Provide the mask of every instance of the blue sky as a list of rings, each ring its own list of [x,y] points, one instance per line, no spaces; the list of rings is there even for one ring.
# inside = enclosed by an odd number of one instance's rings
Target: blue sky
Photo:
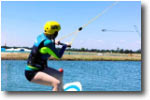
[[[100,13],[114,2],[106,1],[90,1],[86,2],[80,1],[52,1],[36,1],[38,2],[32,1],[19,1],[21,2],[13,1],[1,1],[1,22],[2,20],[1,27],[1,45],[7,44],[9,46],[27,46],[32,47],[33,43],[36,38],[36,36],[43,32],[43,27],[46,22],[53,20],[58,21],[61,25],[61,30],[59,34],[58,38],[63,36],[74,31],[84,24],[85,24],[91,19]],[[97,20],[90,24],[80,32],[79,32],[78,36],[75,40],[72,45],[73,48],[82,48],[82,47],[90,49],[114,49],[119,48],[136,50],[141,48],[141,37],[135,32],[103,32],[100,30],[104,29],[127,30],[131,30],[135,31],[133,25],[137,26],[139,31],[141,32],[141,1],[121,1],[111,9],[98,18]],[[69,42],[73,38],[69,37],[61,42]]]

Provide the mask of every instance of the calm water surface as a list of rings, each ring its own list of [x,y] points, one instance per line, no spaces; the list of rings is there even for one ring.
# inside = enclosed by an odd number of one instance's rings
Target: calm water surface
[[[50,61],[49,60],[48,65],[56,69],[63,68],[64,70],[64,77],[63,82],[66,83],[77,81],[80,81],[83,87],[83,91],[141,91],[141,62],[139,61]],[[2,60],[1,63],[1,78],[2,80],[1,85],[2,91],[50,91],[51,87],[36,84],[28,82],[26,79],[24,75],[24,70],[26,65],[26,61],[24,60]]]

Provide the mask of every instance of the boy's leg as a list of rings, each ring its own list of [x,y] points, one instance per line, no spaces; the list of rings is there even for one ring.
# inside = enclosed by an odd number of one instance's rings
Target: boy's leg
[[[60,83],[58,89],[59,91],[63,91],[63,72],[59,72],[58,70],[48,67],[46,68],[41,72],[43,72],[48,74],[53,77],[54,77],[60,81]]]
[[[53,91],[58,91],[58,86],[60,85],[60,81],[54,77],[47,74],[43,72],[37,72],[37,73],[31,81],[32,82],[40,84],[49,86],[53,86]]]

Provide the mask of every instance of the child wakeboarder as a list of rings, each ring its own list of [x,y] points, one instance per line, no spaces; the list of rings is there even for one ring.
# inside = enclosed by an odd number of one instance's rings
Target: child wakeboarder
[[[61,58],[66,48],[72,46],[69,44],[64,44],[63,43],[62,48],[58,51],[55,47],[55,45],[59,45],[62,44],[60,41],[55,41],[56,36],[57,38],[58,32],[59,32],[61,28],[59,23],[55,21],[50,21],[46,23],[44,27],[44,33],[40,34],[37,38],[34,44],[31,52],[28,58],[27,65],[25,69],[25,75],[28,81],[29,80],[31,82],[37,83],[39,84],[51,86],[53,87],[52,91],[57,91],[59,90],[61,81],[53,76],[53,73],[51,73],[52,68],[48,67],[47,62],[47,61],[50,56],[52,56],[57,59]]]

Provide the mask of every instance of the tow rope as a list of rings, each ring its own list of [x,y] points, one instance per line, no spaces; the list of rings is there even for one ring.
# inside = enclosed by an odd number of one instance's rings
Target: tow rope
[[[74,35],[74,36],[70,42],[71,45],[75,39],[76,39],[78,34],[82,29],[86,27],[90,24],[101,16],[106,12],[109,10],[119,2],[120,1],[115,1],[114,3],[106,8],[100,13],[96,16],[90,20],[88,21],[89,22],[83,25],[73,32],[66,35],[60,38],[59,41],[63,40],[68,37]]]

